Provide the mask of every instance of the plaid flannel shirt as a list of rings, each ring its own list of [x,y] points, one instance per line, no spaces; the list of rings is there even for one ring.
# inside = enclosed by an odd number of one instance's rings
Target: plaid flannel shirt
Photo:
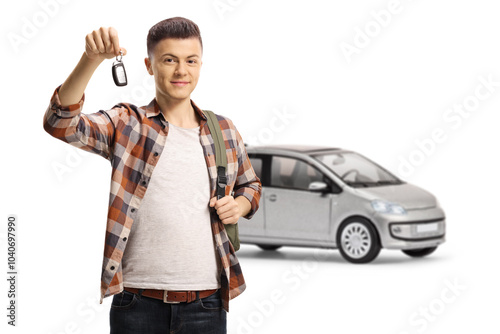
[[[43,119],[43,128],[52,136],[81,149],[98,154],[110,161],[112,170],[101,279],[101,290],[100,305],[104,298],[121,292],[124,288],[123,283],[121,261],[132,225],[151,178],[154,169],[163,150],[168,132],[168,124],[154,98],[147,106],[139,107],[126,103],[119,103],[109,110],[88,114],[81,113],[85,96],[76,104],[63,107],[60,102],[58,93],[60,86],[55,89]],[[243,218],[250,219],[258,209],[261,192],[261,182],[253,170],[240,134],[230,119],[220,115],[216,115],[222,131],[226,147],[227,163],[226,175],[227,179],[226,195],[245,196],[251,204],[251,211]],[[210,208],[211,226],[215,243],[223,268],[221,272],[221,293],[224,309],[229,312],[229,300],[242,293],[246,286],[239,262],[222,223],[214,209]],[[214,142],[208,128],[207,119],[203,112],[191,101],[192,106],[201,119],[200,126],[200,139],[210,178],[211,191],[210,198],[215,196],[217,175]]]

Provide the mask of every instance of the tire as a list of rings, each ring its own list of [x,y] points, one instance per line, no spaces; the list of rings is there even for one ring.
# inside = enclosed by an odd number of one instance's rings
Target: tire
[[[273,251],[278,249],[282,247],[281,245],[275,245],[261,244],[256,245],[263,250],[269,251]]]
[[[367,219],[360,217],[354,217],[348,219],[342,223],[338,230],[336,237],[337,246],[343,258],[352,263],[367,263],[373,261],[378,255],[381,249],[379,236],[373,224]]]
[[[402,250],[402,252],[409,256],[414,257],[423,257],[432,253],[437,249],[437,246],[433,247],[414,249]]]

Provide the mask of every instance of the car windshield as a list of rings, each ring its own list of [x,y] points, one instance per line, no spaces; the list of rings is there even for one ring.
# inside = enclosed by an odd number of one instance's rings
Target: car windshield
[[[354,187],[368,187],[395,184],[400,184],[403,182],[387,171],[366,158],[354,152],[335,152],[337,153],[319,154],[312,156],[322,163],[347,184]]]

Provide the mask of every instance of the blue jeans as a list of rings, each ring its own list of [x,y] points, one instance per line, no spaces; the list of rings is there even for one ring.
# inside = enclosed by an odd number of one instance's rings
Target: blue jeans
[[[196,300],[190,303],[182,302],[177,304],[165,303],[161,300],[143,296],[125,290],[120,293],[113,295],[113,298],[110,310],[110,334],[142,334],[173,333],[180,334],[185,333],[194,334],[198,333],[211,334],[226,334],[227,330],[226,319],[226,312],[222,307],[222,303],[219,290],[215,293],[205,298]]]

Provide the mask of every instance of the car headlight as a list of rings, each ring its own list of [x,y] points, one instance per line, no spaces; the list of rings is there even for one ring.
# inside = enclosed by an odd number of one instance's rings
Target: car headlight
[[[381,213],[392,214],[397,214],[402,215],[406,214],[406,211],[401,205],[381,200],[373,200],[371,203],[372,208],[377,212]]]

